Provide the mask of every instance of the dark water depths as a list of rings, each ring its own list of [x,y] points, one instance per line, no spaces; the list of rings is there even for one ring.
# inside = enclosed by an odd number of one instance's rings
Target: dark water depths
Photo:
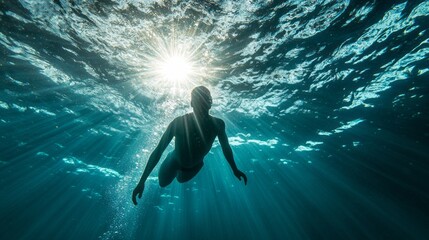
[[[429,1],[250,1],[84,1],[0,0],[0,239],[341,239],[427,239],[429,235],[429,62]],[[182,185],[175,181],[166,188],[159,188],[156,167],[146,184],[144,195],[137,207],[131,203],[131,193],[151,153],[168,123],[177,116],[191,111],[189,104],[190,90],[197,85],[206,85],[212,92],[214,103],[211,113],[224,119],[237,164],[249,177],[247,187],[235,179],[217,143],[206,158],[204,169],[191,181]],[[184,56],[193,67],[181,81],[172,81],[185,66],[166,76],[159,68],[168,55]]]

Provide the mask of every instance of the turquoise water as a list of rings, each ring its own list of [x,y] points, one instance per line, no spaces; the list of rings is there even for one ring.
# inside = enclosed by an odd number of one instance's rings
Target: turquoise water
[[[429,1],[250,1],[104,1],[88,0],[72,1],[0,0],[0,239],[426,239],[429,235],[429,147],[429,61]],[[164,189],[158,186],[157,166],[146,183],[146,188],[138,206],[132,205],[131,194],[151,153],[169,122],[180,115],[190,112],[190,90],[197,85],[206,85],[213,94],[212,114],[225,120],[230,143],[238,166],[248,177],[247,187],[235,178],[216,140],[200,173],[189,182],[181,184],[176,181]],[[172,64],[171,59],[183,59]]]

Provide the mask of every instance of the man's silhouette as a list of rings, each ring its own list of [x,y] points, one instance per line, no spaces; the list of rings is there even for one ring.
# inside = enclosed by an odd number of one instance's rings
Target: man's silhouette
[[[175,138],[175,149],[170,152],[162,164],[159,171],[159,183],[162,188],[168,185],[176,178],[181,183],[186,182],[193,178],[200,170],[204,165],[203,161],[206,154],[209,152],[216,137],[218,137],[221,147],[225,157],[232,169],[234,174],[239,180],[244,179],[245,184],[247,184],[247,178],[245,174],[238,169],[235,163],[225,130],[225,124],[223,120],[209,115],[209,110],[212,104],[212,99],[209,91],[205,86],[200,86],[193,89],[191,96],[191,105],[193,109],[193,113],[189,113],[174,119],[168,126],[159,143],[150,156],[141,178],[138,184],[133,191],[132,200],[135,205],[137,205],[136,196],[141,198],[146,180],[160,159],[163,152],[174,136]]]

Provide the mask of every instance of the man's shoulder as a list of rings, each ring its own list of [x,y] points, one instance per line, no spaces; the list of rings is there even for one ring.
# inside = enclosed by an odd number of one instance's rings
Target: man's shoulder
[[[172,122],[172,124],[184,124],[184,122],[189,121],[190,121],[189,118],[193,117],[192,113],[186,113],[186,114],[176,117]],[[217,127],[224,128],[225,126],[225,121],[220,118],[210,115],[211,120]]]
[[[222,121],[222,119],[217,117],[211,116],[213,123],[217,126],[221,128],[224,128],[225,127],[225,123],[223,119]]]
[[[183,120],[189,117],[190,113],[187,113],[176,117],[173,121],[178,121]]]
[[[171,121],[171,124],[175,126],[179,124],[179,125],[183,125],[184,123],[184,122],[188,121],[188,119],[190,115],[188,112],[187,114],[186,114],[179,116],[178,116]]]

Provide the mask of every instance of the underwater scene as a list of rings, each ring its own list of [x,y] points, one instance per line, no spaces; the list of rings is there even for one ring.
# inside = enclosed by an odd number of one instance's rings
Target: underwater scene
[[[161,0],[0,0],[0,240],[27,239],[429,239],[429,1],[421,0],[217,0],[197,1]],[[205,104],[195,102],[193,88],[206,86]],[[193,136],[187,129],[194,125]],[[193,157],[183,157],[183,150]],[[167,183],[161,176],[169,176]]]

